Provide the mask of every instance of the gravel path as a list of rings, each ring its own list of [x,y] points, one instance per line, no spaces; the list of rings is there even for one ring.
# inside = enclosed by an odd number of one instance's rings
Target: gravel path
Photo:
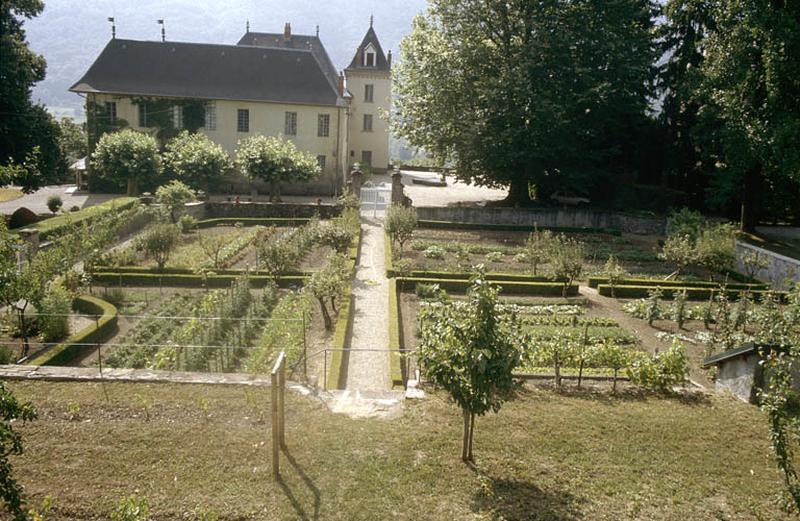
[[[385,275],[384,252],[384,233],[380,222],[362,216],[362,243],[353,284],[354,305],[354,319],[350,349],[388,349],[388,280]],[[389,390],[388,373],[388,355],[386,351],[376,352],[352,351],[349,355],[346,388],[358,390]]]

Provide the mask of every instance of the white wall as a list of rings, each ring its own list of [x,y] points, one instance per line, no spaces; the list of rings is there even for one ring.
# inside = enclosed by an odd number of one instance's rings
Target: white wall
[[[372,151],[372,166],[378,170],[386,169],[390,160],[389,153],[389,122],[386,118],[391,106],[391,77],[387,71],[366,71],[360,70],[347,71],[347,89],[353,95],[349,126],[350,130],[349,134],[350,138],[349,148],[353,155],[348,152],[348,164],[351,165],[355,162],[361,162],[363,149]],[[372,114],[373,126],[372,132],[363,131],[363,114]],[[374,85],[373,99],[371,103],[365,101],[365,87],[368,83]]]

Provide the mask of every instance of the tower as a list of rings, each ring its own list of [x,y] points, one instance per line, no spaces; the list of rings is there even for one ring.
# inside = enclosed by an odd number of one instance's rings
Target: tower
[[[389,164],[389,124],[386,117],[391,107],[391,51],[385,55],[372,25],[372,18],[370,18],[370,27],[357,49],[351,63],[345,70],[347,90],[351,97],[348,130],[348,165],[358,162],[364,165],[370,165],[375,172],[385,172]]]

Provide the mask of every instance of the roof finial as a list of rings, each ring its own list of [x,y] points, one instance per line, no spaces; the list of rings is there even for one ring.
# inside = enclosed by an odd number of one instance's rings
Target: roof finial
[[[250,26],[249,17],[246,21],[246,33],[249,33],[250,31]]]
[[[162,42],[165,42],[165,24],[164,19],[158,19],[157,22],[160,26],[161,24],[161,36]]]
[[[317,23],[316,28],[316,36],[318,39],[319,35],[319,26]]]
[[[108,17],[107,21],[111,23],[112,35],[112,39],[115,39],[116,35],[115,18],[113,17]]]
[[[370,28],[374,27],[373,26],[373,16],[371,13],[370,18]]]

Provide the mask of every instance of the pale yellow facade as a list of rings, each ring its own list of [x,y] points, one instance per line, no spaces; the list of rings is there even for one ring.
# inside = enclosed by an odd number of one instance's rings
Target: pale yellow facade
[[[348,161],[349,165],[363,161],[365,150],[371,154],[371,166],[375,169],[381,171],[388,168],[389,160],[389,125],[388,116],[391,106],[391,77],[389,71],[372,71],[360,69],[356,70],[352,69],[346,71],[347,89],[353,97],[351,102],[349,124],[349,144]],[[372,101],[366,101],[366,85],[372,85]],[[365,128],[364,115],[371,115],[372,129]]]
[[[343,185],[349,163],[342,160],[349,150],[347,141],[348,111],[346,107],[221,100],[209,100],[209,105],[213,107],[215,128],[202,128],[198,130],[223,147],[233,159],[240,140],[259,134],[269,136],[281,135],[295,142],[298,148],[315,156],[324,156],[324,169],[320,178],[304,187],[303,192],[337,193]],[[139,109],[128,96],[105,94],[90,94],[88,99],[100,105],[112,101],[116,103],[116,118],[126,120],[129,128],[154,133],[156,129],[139,127]],[[295,135],[286,134],[286,113],[296,113]],[[239,110],[248,110],[248,132],[239,131],[238,122]],[[320,136],[319,115],[327,115],[329,122],[326,136]]]

